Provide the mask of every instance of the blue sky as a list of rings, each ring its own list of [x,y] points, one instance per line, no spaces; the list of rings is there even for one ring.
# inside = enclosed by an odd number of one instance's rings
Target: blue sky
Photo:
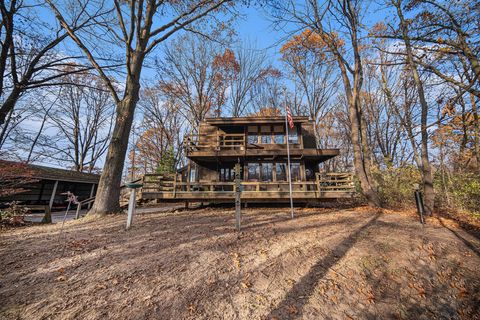
[[[239,19],[236,23],[238,27],[236,31],[241,41],[256,43],[258,49],[267,49],[268,55],[272,57],[272,60],[278,60],[279,56],[278,52],[279,48],[276,45],[280,39],[280,34],[274,30],[266,14],[257,8],[249,7],[241,11],[244,12],[245,16]]]

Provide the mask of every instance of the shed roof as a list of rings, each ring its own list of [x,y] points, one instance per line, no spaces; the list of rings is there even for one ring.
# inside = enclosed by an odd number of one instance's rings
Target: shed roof
[[[207,118],[206,117],[205,122],[212,125],[230,125],[251,124],[264,124],[281,123],[285,123],[285,116],[267,116],[263,117],[255,116],[249,116],[247,117],[229,117]],[[293,122],[296,123],[306,122],[310,121],[308,116],[295,116],[291,118],[293,118]]]
[[[44,166],[29,164],[24,164],[35,173],[34,174],[33,178],[37,179],[50,180],[66,181],[70,182],[87,183],[98,183],[100,178],[99,174],[80,172],[69,170]],[[12,161],[0,160],[0,166],[10,166],[16,163]]]

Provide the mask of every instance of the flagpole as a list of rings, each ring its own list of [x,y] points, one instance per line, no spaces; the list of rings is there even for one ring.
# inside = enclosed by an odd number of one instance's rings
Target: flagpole
[[[292,184],[290,164],[289,140],[289,126],[287,118],[287,106],[286,93],[285,96],[285,122],[286,130],[287,150],[287,163],[288,171],[289,191],[290,201],[291,213],[291,217],[293,220],[294,216],[293,202],[292,195]]]

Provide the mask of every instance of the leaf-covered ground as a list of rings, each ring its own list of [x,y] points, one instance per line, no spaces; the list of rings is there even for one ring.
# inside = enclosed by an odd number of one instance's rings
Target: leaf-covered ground
[[[0,319],[323,319],[480,319],[480,240],[445,219],[430,218],[423,228],[413,214],[382,212],[366,208],[344,209],[298,209],[296,219],[290,220],[288,209],[252,208],[243,211],[242,232],[234,232],[234,214],[232,208],[208,208],[188,211],[140,214],[136,217],[132,230],[124,231],[125,215],[93,220],[87,218],[66,223],[62,234],[60,225],[36,226],[4,231],[0,236]]]

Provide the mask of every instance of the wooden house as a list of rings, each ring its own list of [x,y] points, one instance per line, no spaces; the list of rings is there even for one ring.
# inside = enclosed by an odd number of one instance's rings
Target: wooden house
[[[234,118],[208,118],[200,124],[197,135],[188,135],[183,142],[189,163],[182,171],[172,176],[168,175],[148,174],[144,176],[142,198],[175,201],[229,202],[235,200],[234,185],[235,174],[234,170],[236,163],[241,165],[241,200],[251,202],[276,202],[289,201],[289,188],[287,164],[287,138],[289,142],[291,165],[291,176],[294,201],[300,202],[351,197],[353,193],[353,185],[351,173],[320,173],[319,164],[338,155],[339,149],[321,149],[317,147],[313,121],[306,117],[293,117],[294,126],[286,136],[285,117],[236,117]]]

